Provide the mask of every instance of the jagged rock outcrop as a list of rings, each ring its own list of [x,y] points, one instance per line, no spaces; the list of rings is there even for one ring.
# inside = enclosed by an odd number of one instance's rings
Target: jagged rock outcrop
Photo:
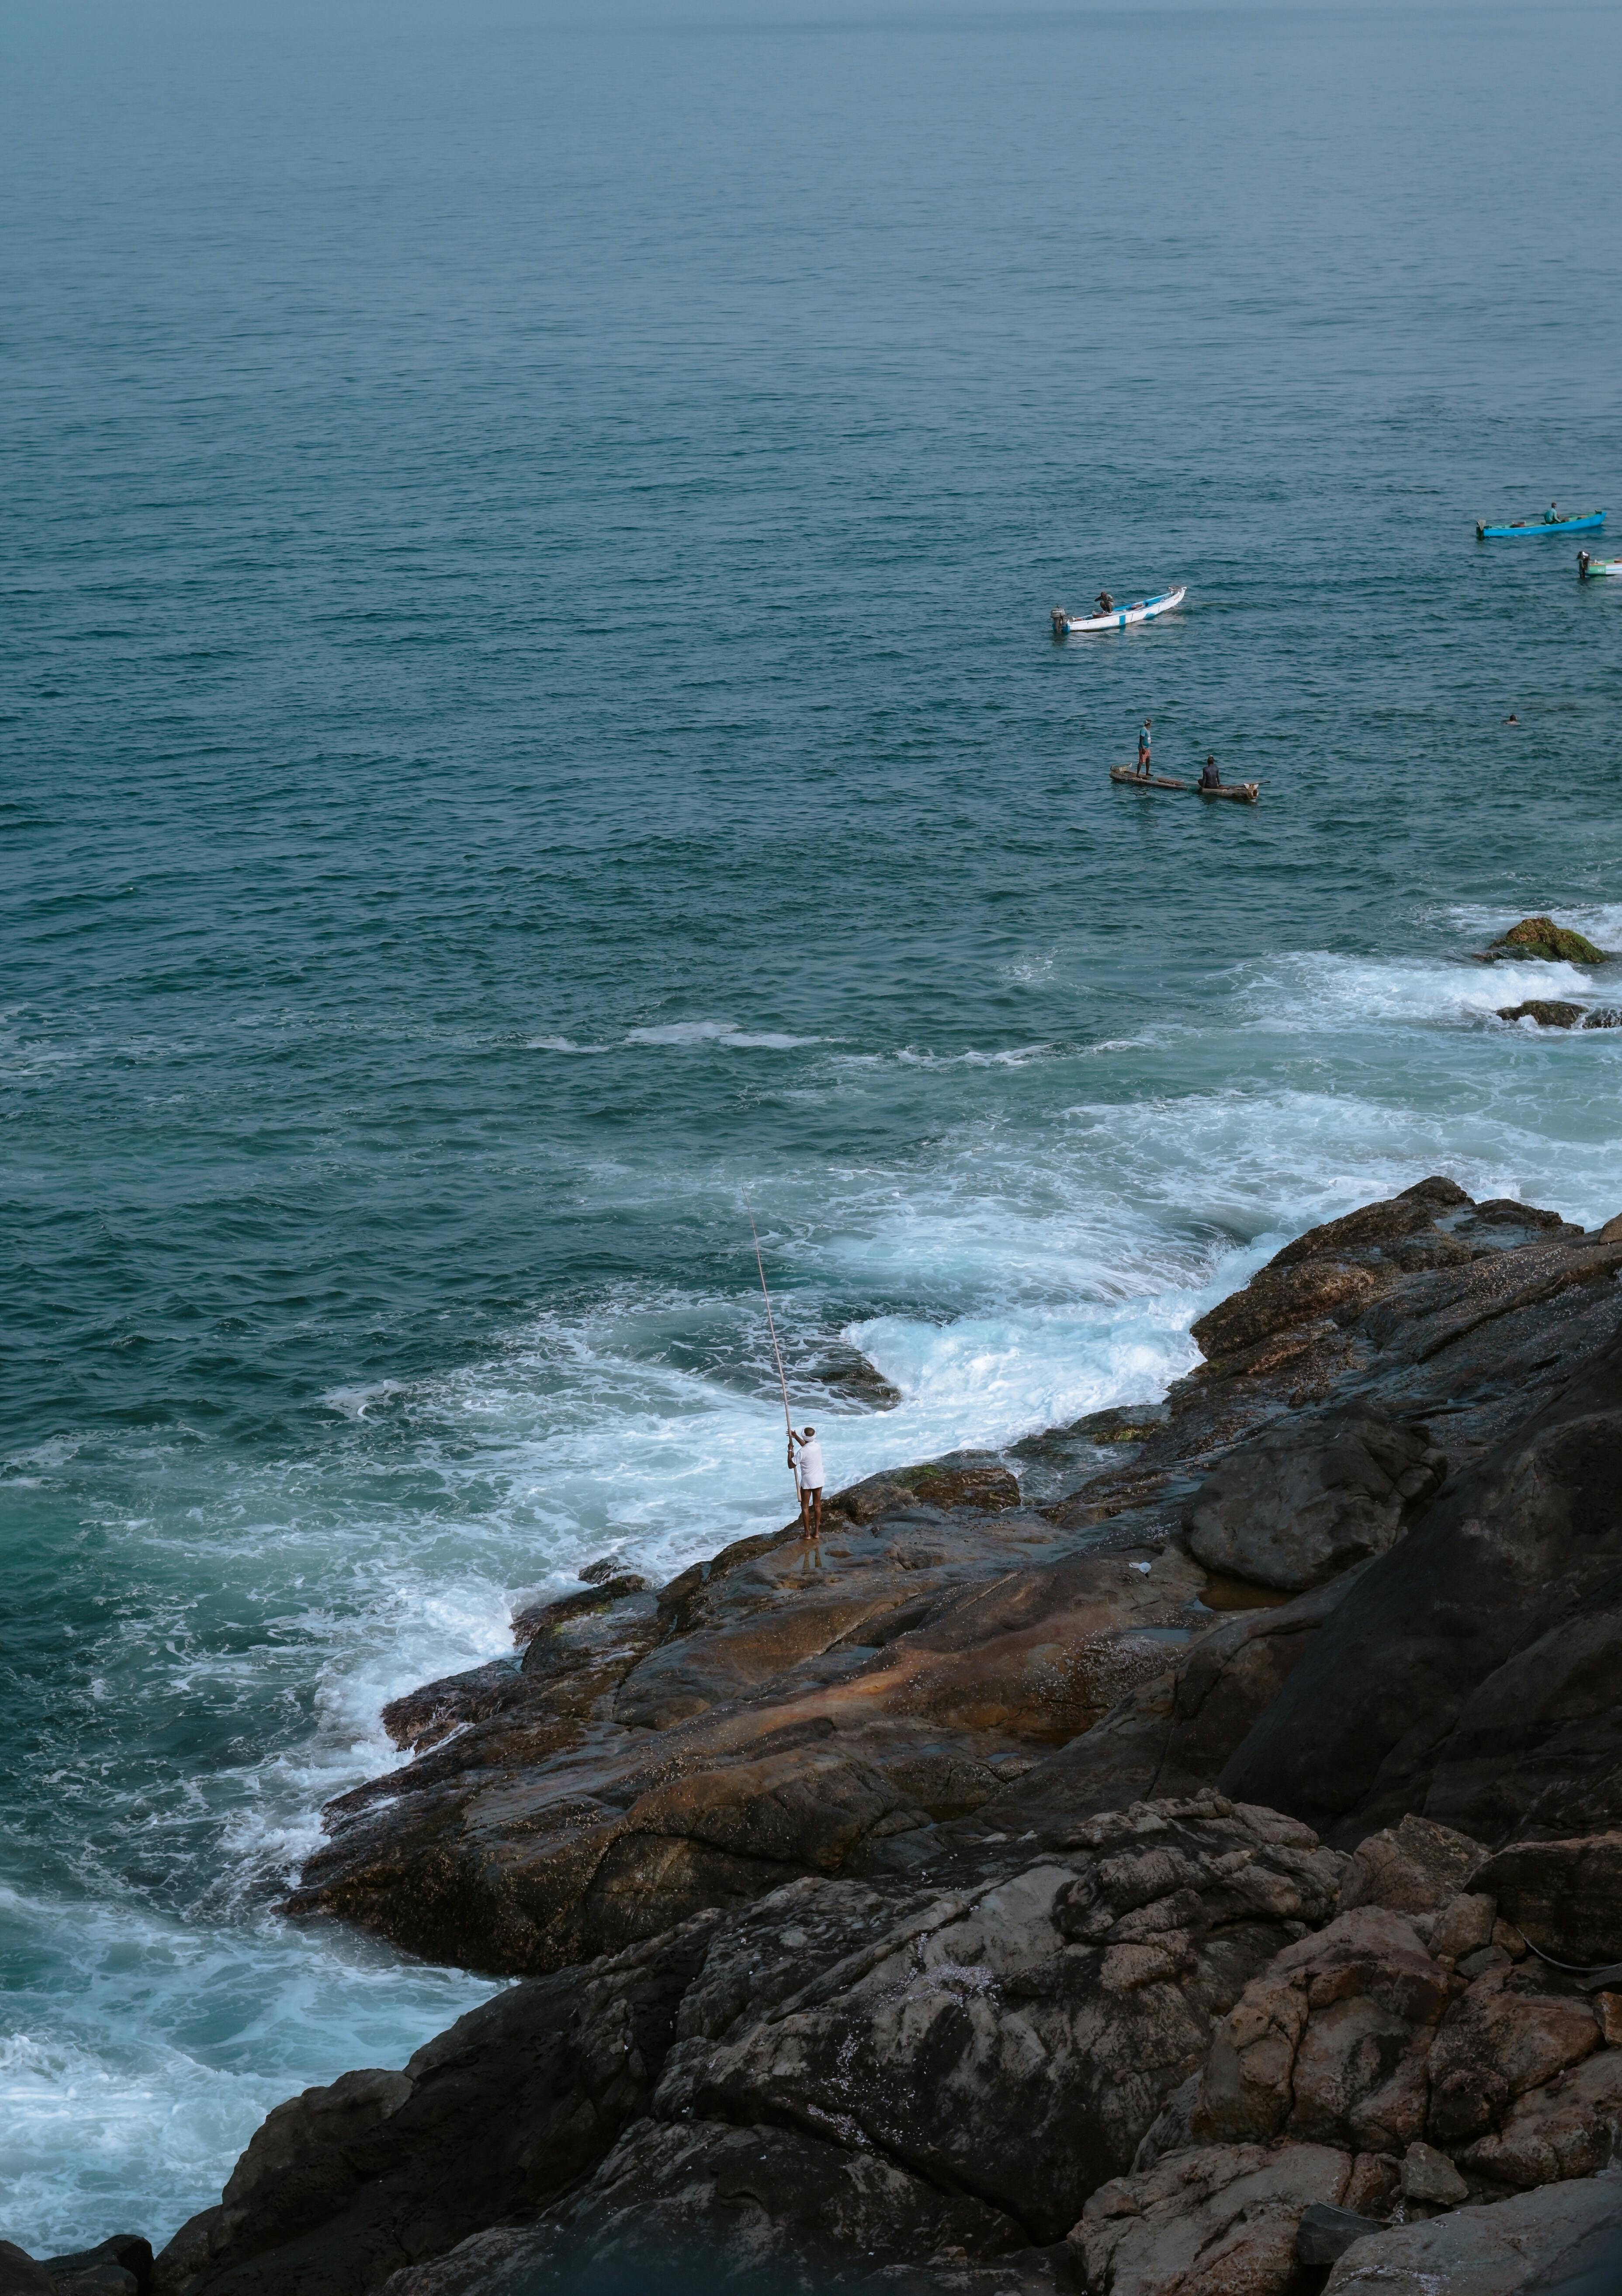
[[[1139,1804],[1076,1823],[1064,1846],[982,1841],[933,1884],[804,1877],[734,1913],[706,1911],[654,1943],[506,1991],[396,2072],[363,2072],[279,2109],[253,2141],[218,2207],[186,2226],[157,2262],[157,2296],[432,2295],[597,2286],[605,2269],[644,2280],[687,2258],[700,2279],[808,2291],[848,2283],[877,2289],[904,2266],[919,2292],[1006,2259],[1013,2289],[1084,2279],[1095,2296],[1150,2296],[1185,2286],[1299,2296],[1297,2244],[1308,2210],[1330,2210],[1379,2223],[1594,2176],[1622,2134],[1622,2060],[1600,2004],[1532,1952],[1480,1883],[1498,1866],[1516,1888],[1522,1865],[1419,1821],[1339,1855],[1292,1820],[1213,1794]],[[1607,1849],[1564,1844],[1568,1865],[1599,1872]]]
[[[359,2073],[271,2117],[226,2192],[159,2259],[160,2296],[453,2296],[638,2284],[689,2260],[697,2284],[966,2296],[1313,2296],[1321,2287],[1516,2288],[1602,2221],[1622,2129],[1622,1726],[1611,1714],[1622,1634],[1622,1222],[1587,1235],[1549,1211],[1470,1197],[1439,1177],[1302,1236],[1195,1328],[1208,1359],[1161,1405],[1083,1422],[1025,1456],[1080,1482],[1036,1511],[1002,1464],[975,1454],[877,1477],[836,1496],[819,1551],[789,1529],[740,1542],[655,1595],[618,1572],[520,1616],[522,1655],[399,1701],[390,1725],[418,1759],[340,1802],[292,1908],[355,1919],[418,1950],[528,1976],[398,2071]]]
[[[1536,1803],[1524,1804],[1512,1773],[1467,1778],[1458,1765],[1488,1735],[1519,1745],[1523,1718],[1512,1702],[1523,1670],[1516,1662],[1533,1644],[1579,1627],[1595,1600],[1610,1601],[1622,1564],[1622,1336],[1615,1337],[1568,1382],[1561,1393],[1450,1485],[1417,1536],[1395,1547],[1346,1596],[1223,1773],[1224,1789],[1291,1810],[1330,1833],[1353,1823],[1361,1830],[1416,1808],[1490,1839],[1540,1819]],[[1585,1830],[1604,1816],[1622,1723],[1599,1731],[1583,1766],[1588,1781]],[[1561,1780],[1569,1809],[1574,1780]]]

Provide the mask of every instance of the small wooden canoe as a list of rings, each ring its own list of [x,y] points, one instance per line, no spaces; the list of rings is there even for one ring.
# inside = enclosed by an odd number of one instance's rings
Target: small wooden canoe
[[[1552,535],[1598,528],[1603,524],[1607,513],[1602,511],[1559,518],[1544,517],[1505,523],[1487,523],[1478,521],[1476,529],[1478,539],[1516,537],[1533,535]]]
[[[1068,634],[1122,628],[1151,619],[1176,608],[1186,597],[1186,585],[1155,596],[1115,608],[1106,614],[1072,616],[1064,609],[1053,608],[1051,617],[1055,635],[1061,637]]]
[[[1122,766],[1109,769],[1112,781],[1147,790],[1157,789],[1166,791],[1188,792],[1193,785],[1185,781],[1157,775],[1141,774],[1132,767]]]
[[[1258,801],[1260,783],[1256,782],[1239,782],[1208,787],[1173,777],[1140,774],[1132,767],[1118,766],[1110,769],[1110,778],[1114,782],[1144,790],[1157,790],[1185,793],[1192,792],[1200,797],[1254,804]]]

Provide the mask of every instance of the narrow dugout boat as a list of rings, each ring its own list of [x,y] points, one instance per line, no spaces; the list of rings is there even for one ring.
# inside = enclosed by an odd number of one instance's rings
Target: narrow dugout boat
[[[1478,539],[1501,538],[1536,535],[1562,534],[1598,528],[1603,524],[1607,512],[1601,511],[1566,517],[1551,517],[1546,513],[1541,518],[1503,523],[1477,522]]]
[[[1050,611],[1055,636],[1121,628],[1152,619],[1179,606],[1186,596],[1186,586],[1181,586],[1163,594],[1112,609],[1108,613],[1074,616],[1058,607]]]
[[[1187,792],[1194,786],[1186,781],[1152,775],[1141,775],[1135,768],[1123,766],[1110,768],[1110,780],[1140,788]]]
[[[1253,804],[1258,801],[1260,783],[1256,782],[1238,782],[1210,787],[1180,779],[1151,774],[1144,775],[1130,766],[1118,766],[1109,769],[1111,781],[1140,789],[1196,794],[1199,797]]]

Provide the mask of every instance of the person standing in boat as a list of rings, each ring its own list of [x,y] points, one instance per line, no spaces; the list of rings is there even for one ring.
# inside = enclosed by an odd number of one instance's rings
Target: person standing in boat
[[[1138,739],[1138,750],[1137,770],[1141,776],[1149,777],[1151,768],[1152,719],[1147,716],[1142,722]]]

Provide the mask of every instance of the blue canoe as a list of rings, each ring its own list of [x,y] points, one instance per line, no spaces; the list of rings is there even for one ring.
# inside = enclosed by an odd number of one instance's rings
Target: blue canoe
[[[1537,519],[1493,524],[1478,521],[1476,529],[1478,539],[1499,538],[1533,535],[1567,534],[1575,531],[1596,529],[1603,524],[1606,515],[1604,510],[1560,518],[1544,517]]]

